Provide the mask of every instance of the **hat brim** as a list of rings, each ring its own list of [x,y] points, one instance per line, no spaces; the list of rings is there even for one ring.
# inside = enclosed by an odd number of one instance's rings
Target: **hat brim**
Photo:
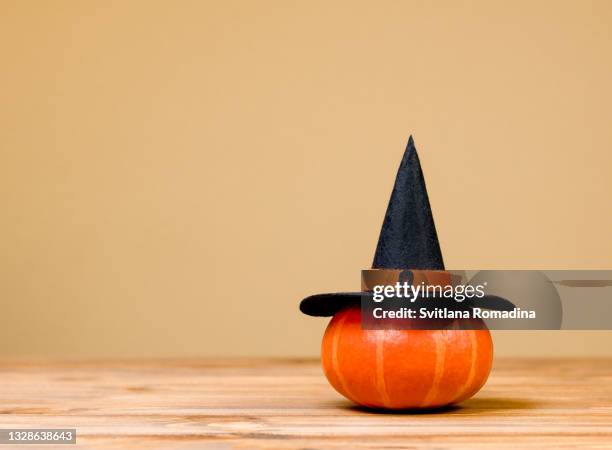
[[[299,307],[301,312],[307,315],[318,317],[327,317],[332,316],[341,310],[351,306],[360,305],[363,292],[340,292],[338,293],[325,293],[312,295],[303,299],[300,303]]]
[[[341,310],[353,306],[359,306],[363,296],[371,296],[372,292],[339,292],[337,293],[329,293],[317,294],[304,298],[300,303],[299,307],[301,312],[307,315],[318,317],[328,317],[332,316]],[[486,309],[505,311],[509,311],[515,308],[514,304],[505,298],[493,295],[486,295],[481,298],[471,298],[461,302],[456,301],[451,298],[441,298],[447,305],[451,305],[462,309],[476,307]],[[441,306],[438,302],[437,306]]]

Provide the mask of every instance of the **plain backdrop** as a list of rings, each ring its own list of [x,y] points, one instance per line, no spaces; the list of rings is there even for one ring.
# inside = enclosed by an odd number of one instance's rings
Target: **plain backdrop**
[[[612,2],[606,1],[103,1],[0,1],[0,356],[47,356],[316,355],[326,320],[300,315],[298,301],[310,293],[358,289],[360,270],[369,266],[397,167],[409,134],[415,135],[447,268],[462,269],[612,268]],[[497,355],[549,355],[612,354],[611,332],[504,332],[494,336]]]

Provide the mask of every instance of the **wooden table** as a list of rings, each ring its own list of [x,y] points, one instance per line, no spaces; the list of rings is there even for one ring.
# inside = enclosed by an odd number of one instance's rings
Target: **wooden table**
[[[376,413],[354,407],[333,391],[324,378],[317,360],[192,360],[68,362],[0,362],[0,428],[77,428],[77,448],[117,448],[228,449],[264,448],[268,449],[457,448],[466,449],[499,448],[612,448],[612,359],[538,360],[519,359],[497,360],[488,383],[476,397],[457,407],[421,414]],[[44,445],[46,449],[76,447]]]

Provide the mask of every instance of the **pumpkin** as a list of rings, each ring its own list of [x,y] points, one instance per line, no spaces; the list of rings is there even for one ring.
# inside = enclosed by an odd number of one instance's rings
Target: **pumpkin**
[[[421,329],[396,329],[366,330],[361,327],[361,312],[358,305],[340,311],[334,315],[325,332],[322,343],[322,363],[324,372],[331,385],[342,395],[356,404],[372,408],[397,409],[411,409],[434,408],[463,401],[471,397],[485,384],[492,366],[493,346],[490,333],[487,328],[474,330],[456,329],[425,330]]]

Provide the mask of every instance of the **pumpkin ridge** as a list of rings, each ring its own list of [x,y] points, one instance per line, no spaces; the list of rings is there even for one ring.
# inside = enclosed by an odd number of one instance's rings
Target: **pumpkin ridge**
[[[338,345],[340,337],[341,332],[344,324],[348,316],[344,315],[346,316],[341,317],[337,325],[337,329],[334,334],[332,340],[332,368],[336,375],[343,391],[345,396],[351,400],[355,402],[354,397],[348,388],[346,381],[340,369],[338,357]]]
[[[384,407],[391,407],[391,401],[386,386],[384,375],[384,346],[385,338],[383,330],[377,330],[376,347],[376,386]]]
[[[467,379],[459,390],[457,394],[453,400],[453,402],[459,400],[466,393],[473,383],[476,373],[476,366],[477,350],[478,344],[475,330],[465,330],[468,334],[470,341],[470,368]]]
[[[431,405],[435,400],[439,391],[439,385],[444,371],[446,351],[445,343],[441,341],[441,337],[440,333],[435,332],[431,334],[435,344],[435,355],[436,355],[434,368],[434,375],[432,378],[432,384],[424,399],[421,404],[421,407],[426,407]]]

